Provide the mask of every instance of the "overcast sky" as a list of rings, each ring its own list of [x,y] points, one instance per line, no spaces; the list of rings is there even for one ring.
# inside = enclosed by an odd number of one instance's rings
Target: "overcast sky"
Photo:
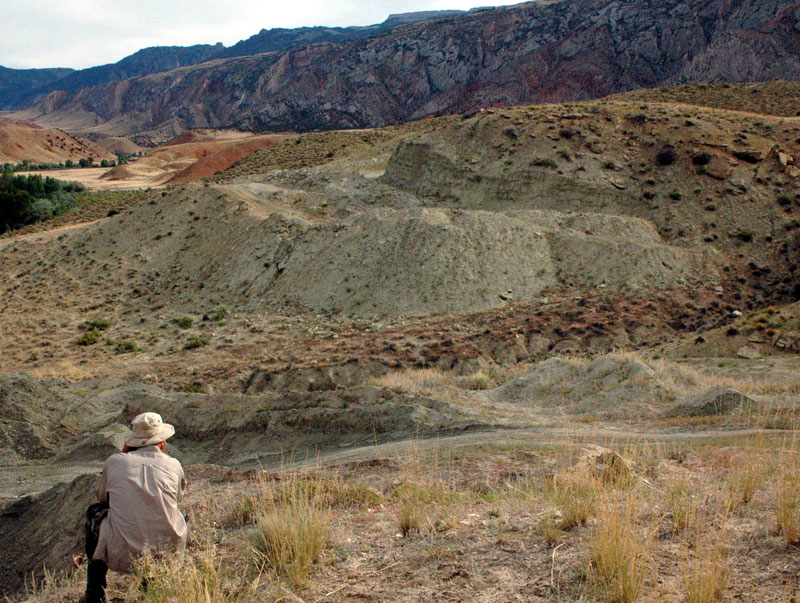
[[[0,65],[13,68],[65,67],[80,68],[115,62],[143,47],[223,42],[227,47],[256,33],[263,28],[323,25],[333,26],[364,25],[382,22],[391,13],[441,9],[467,9],[477,6],[497,6],[520,2],[468,0],[176,0],[2,0],[3,13],[0,22]]]

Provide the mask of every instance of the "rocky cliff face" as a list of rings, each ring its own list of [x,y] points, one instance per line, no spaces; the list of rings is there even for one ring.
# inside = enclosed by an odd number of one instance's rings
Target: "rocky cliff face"
[[[785,0],[563,0],[559,2],[537,2],[397,27],[384,34],[340,44],[319,43],[269,54],[230,59],[106,85],[49,98],[25,117],[44,119],[52,112],[89,112],[119,124],[121,116],[137,116],[129,121],[139,128],[153,127],[171,119],[179,119],[186,127],[237,126],[260,130],[299,130],[379,126],[443,112],[459,112],[486,105],[575,100],[605,95],[613,92],[674,82],[690,82],[726,78],[739,80],[800,79],[800,2]]]

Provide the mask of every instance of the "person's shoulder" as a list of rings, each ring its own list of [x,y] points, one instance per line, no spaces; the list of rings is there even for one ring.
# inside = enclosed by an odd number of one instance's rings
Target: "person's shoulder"
[[[129,460],[128,455],[122,452],[118,452],[109,456],[106,460],[104,466],[106,470],[110,470],[116,467],[120,467],[126,464]]]
[[[106,464],[113,464],[119,462],[123,462],[127,459],[128,455],[122,452],[117,452],[110,455],[106,460]]]
[[[165,459],[170,465],[176,469],[180,470],[182,472],[183,470],[182,465],[179,460],[165,453],[164,455]]]

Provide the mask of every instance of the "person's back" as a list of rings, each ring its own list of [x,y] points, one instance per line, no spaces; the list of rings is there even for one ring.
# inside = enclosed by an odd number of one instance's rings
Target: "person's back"
[[[184,474],[179,461],[165,454],[155,444],[111,456],[106,462],[104,474],[97,492],[98,500],[109,502],[109,514],[101,527],[94,559],[103,560],[109,568],[120,571],[130,571],[132,562],[136,555],[148,549],[155,551],[182,551],[185,545],[187,528],[184,518],[177,505],[181,498],[185,487]]]
[[[130,571],[137,556],[146,551],[165,553],[181,553],[185,547],[187,532],[186,521],[178,506],[185,488],[185,478],[180,462],[164,453],[166,440],[176,432],[171,425],[165,424],[157,413],[142,413],[132,420],[132,432],[122,452],[107,458],[96,495],[98,502],[87,508],[86,537],[86,552],[88,561],[86,594],[80,599],[84,603],[105,602],[106,573],[109,568],[125,572]]]

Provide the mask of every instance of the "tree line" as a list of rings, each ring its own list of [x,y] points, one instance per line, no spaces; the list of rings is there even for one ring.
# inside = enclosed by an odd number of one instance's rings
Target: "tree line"
[[[19,176],[8,170],[3,170],[0,174],[0,233],[29,224],[49,219],[77,206],[76,194],[85,191],[85,187],[78,183],[61,181],[54,178],[39,175]]]

